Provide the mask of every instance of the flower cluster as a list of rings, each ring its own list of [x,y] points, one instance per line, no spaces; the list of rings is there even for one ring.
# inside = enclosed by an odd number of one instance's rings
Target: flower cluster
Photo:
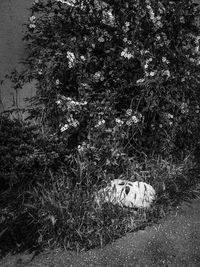
[[[57,99],[56,103],[59,109],[63,112],[64,122],[65,122],[64,124],[60,124],[60,128],[61,132],[63,132],[71,128],[76,128],[79,124],[79,123],[78,119],[74,118],[74,115],[79,115],[80,113],[87,104],[87,101],[78,101],[71,99],[73,98],[62,96],[64,95],[58,95],[58,99]],[[59,85],[59,81],[57,78],[57,82]]]
[[[64,111],[72,112],[79,113],[82,108],[83,107],[87,105],[87,101],[76,101],[69,97],[66,97],[62,95],[59,95],[57,100],[56,103],[61,110]]]
[[[69,61],[68,60],[68,64],[69,68],[70,68],[74,67],[76,59],[74,53],[73,53],[69,51],[67,51],[67,57]]]
[[[96,123],[95,128],[99,128],[105,125],[105,123],[106,123],[104,119],[100,119],[102,120],[99,120],[97,124]]]
[[[105,79],[102,72],[101,71],[97,71],[99,72],[96,72],[93,76],[94,81],[96,82],[103,81]]]
[[[124,121],[118,118],[116,118],[115,121],[117,125],[117,126],[121,127],[124,123]]]
[[[107,11],[103,11],[103,15],[102,20],[103,23],[110,26],[114,26],[115,22],[115,19],[112,13],[112,9],[111,9]]]
[[[63,132],[71,128],[75,128],[79,125],[79,121],[75,119],[74,119],[72,114],[71,113],[67,119],[65,120],[68,122],[63,125],[60,125],[60,129],[62,133]]]
[[[155,14],[152,7],[151,8],[151,4],[149,0],[146,0],[147,7],[150,17],[151,21],[153,22],[156,29],[158,29],[162,27],[163,27],[163,25],[161,21],[161,17],[160,15],[156,16],[155,15]],[[160,8],[161,15],[163,13],[163,9]]]
[[[39,4],[40,0],[35,0],[33,4],[34,5],[35,5]]]
[[[58,2],[62,2],[60,3],[67,4],[69,6],[74,6],[76,2],[76,0],[55,0]]]
[[[167,113],[166,116],[168,122],[170,126],[173,124],[174,115],[170,113]]]
[[[128,50],[128,48],[126,48],[121,52],[121,56],[128,59],[134,58],[134,53],[132,52],[131,54]]]
[[[127,121],[126,119],[126,125],[131,126],[133,124],[138,124],[142,119],[142,114],[138,112],[135,112],[131,109],[127,109],[126,112]]]
[[[29,19],[30,21],[29,28],[31,29],[35,29],[36,27],[36,23],[35,25],[36,21],[36,17],[35,16],[31,16]]]
[[[183,114],[188,114],[189,110],[188,105],[186,102],[182,102],[180,106],[181,112]]]
[[[130,22],[126,21],[124,26],[122,28],[125,33],[127,33],[130,29]]]

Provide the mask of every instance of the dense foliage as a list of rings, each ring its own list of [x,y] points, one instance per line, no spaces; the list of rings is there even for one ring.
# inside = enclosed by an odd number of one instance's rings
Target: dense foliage
[[[173,1],[125,1],[96,1],[82,0],[80,1],[35,1],[25,37],[28,47],[28,56],[25,61],[27,67],[24,73],[20,73],[16,85],[20,87],[25,81],[37,79],[37,95],[31,100],[36,106],[32,113],[33,118],[40,117],[43,123],[57,130],[59,129],[71,139],[70,143],[74,146],[80,145],[83,141],[91,143],[90,138],[96,137],[96,132],[101,133],[109,138],[118,137],[128,153],[132,155],[137,151],[147,153],[161,153],[165,156],[178,151],[191,148],[191,144],[198,138],[199,110],[199,39],[198,35],[199,31],[194,22],[199,13],[198,7],[189,0]]]
[[[0,183],[1,187],[0,191],[17,186],[26,186],[40,181],[41,182],[52,173],[58,172],[62,165],[68,162],[69,152],[65,138],[60,138],[50,134],[48,135],[42,135],[40,129],[37,125],[32,125],[29,123],[22,122],[16,119],[12,120],[7,116],[0,116]]]
[[[59,245],[68,249],[81,250],[103,245],[121,236],[128,231],[133,231],[168,212],[169,207],[194,196],[194,187],[199,181],[199,167],[194,163],[193,150],[199,146],[200,109],[199,74],[200,67],[199,32],[196,23],[199,13],[198,6],[189,0],[172,1],[168,0],[65,0],[35,0],[24,37],[27,47],[24,71],[14,71],[10,77],[14,84],[15,89],[22,88],[25,82],[35,81],[37,92],[30,100],[30,122],[37,125],[11,120],[4,116],[0,119],[0,185],[9,190],[0,195],[1,210],[0,217],[0,237],[2,241],[2,252],[14,251],[32,248]],[[133,211],[106,204],[101,210],[97,208],[93,200],[95,190],[107,184],[110,180],[119,177],[133,180],[144,181],[151,184],[156,189],[157,199],[150,211]],[[200,154],[198,148],[194,156]]]

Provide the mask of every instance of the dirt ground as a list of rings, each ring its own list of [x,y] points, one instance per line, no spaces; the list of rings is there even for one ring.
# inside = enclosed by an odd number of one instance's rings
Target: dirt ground
[[[172,212],[167,218],[165,218],[158,224],[137,232],[128,234],[124,237],[119,239],[112,244],[107,246],[102,249],[96,249],[76,255],[75,253],[66,251],[54,251],[37,255],[31,262],[30,260],[32,255],[26,254],[11,256],[9,255],[0,262],[0,266],[11,267],[20,267],[24,266],[33,267],[43,266],[56,267],[106,267],[118,267],[141,266],[179,266],[181,267],[200,266],[200,199],[192,201],[191,206],[185,203]]]

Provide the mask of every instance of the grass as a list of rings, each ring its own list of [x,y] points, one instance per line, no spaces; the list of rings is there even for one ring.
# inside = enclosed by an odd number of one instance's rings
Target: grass
[[[1,257],[10,252],[15,253],[27,250],[32,251],[41,251],[45,248],[55,248],[59,247],[71,250],[81,251],[103,246],[113,241],[129,232],[136,231],[154,223],[167,214],[175,206],[184,201],[188,201],[197,196],[196,185],[199,181],[199,172],[198,165],[194,165],[194,158],[190,155],[180,163],[174,163],[159,158],[153,159],[149,159],[139,163],[129,157],[126,171],[121,178],[142,181],[149,183],[153,186],[157,194],[157,199],[149,210],[141,209],[137,210],[125,208],[106,203],[100,208],[94,202],[94,191],[108,183],[113,176],[106,175],[102,173],[102,177],[94,182],[93,172],[90,172],[90,165],[84,167],[79,158],[74,159],[76,162],[76,167],[73,171],[78,182],[74,184],[72,174],[63,168],[61,172],[54,175],[50,173],[48,181],[31,185],[25,188],[18,188],[1,194],[0,233],[0,245]],[[101,174],[101,168],[97,173]]]

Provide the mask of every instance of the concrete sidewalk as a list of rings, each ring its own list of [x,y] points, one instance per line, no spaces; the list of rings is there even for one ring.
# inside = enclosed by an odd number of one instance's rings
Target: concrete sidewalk
[[[124,237],[117,240],[116,242],[101,249],[96,249],[76,255],[75,253],[71,252],[54,251],[54,252],[37,256],[31,263],[30,261],[30,255],[19,255],[8,258],[6,257],[0,264],[0,266],[30,266],[35,267],[39,266],[60,267],[84,267],[88,266],[95,267],[118,267],[141,266],[193,266],[200,266],[200,200],[193,200],[191,206],[184,204],[176,209],[173,213],[156,225],[137,232],[128,234]]]

